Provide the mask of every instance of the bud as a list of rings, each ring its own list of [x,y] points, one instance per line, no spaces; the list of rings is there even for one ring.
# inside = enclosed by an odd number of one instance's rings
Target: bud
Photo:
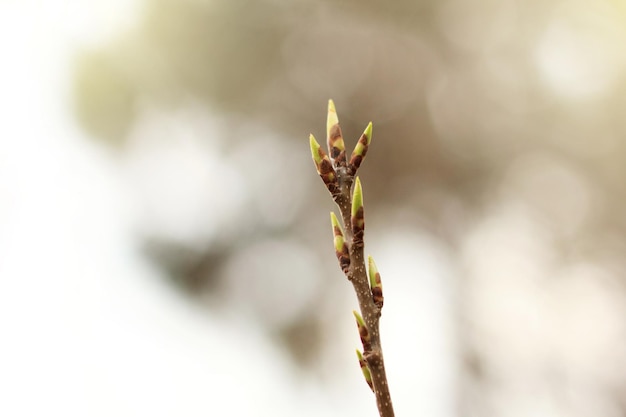
[[[374,261],[372,256],[368,256],[368,270],[373,302],[380,310],[383,306],[384,299],[383,294],[383,290],[381,281],[380,274]]]
[[[327,144],[331,159],[333,160],[336,167],[346,165],[346,159],[345,146],[334,103],[332,100],[329,100],[328,105],[327,130]]]
[[[363,319],[357,311],[353,310],[353,314],[356,320],[360,338],[363,346],[364,352],[369,352],[371,349],[371,344],[369,332]]]
[[[356,352],[361,370],[366,382],[372,391],[374,393],[374,389],[371,376],[371,373],[367,364],[362,355],[362,354],[359,349],[356,349]]]
[[[312,134],[310,134],[310,148],[313,160],[315,164],[317,172],[322,179],[331,194],[335,194],[338,190],[338,182],[336,173],[329,158],[323,150]]]
[[[351,174],[354,175],[360,166],[366,155],[369,148],[369,144],[371,143],[372,133],[372,122],[370,122],[361,136],[356,145],[350,159],[349,166]]]
[[[354,237],[354,241],[362,244],[363,240],[364,230],[364,217],[363,200],[361,183],[359,178],[357,177],[355,182],[352,201],[351,215],[351,219],[352,233]]]
[[[350,259],[348,247],[345,241],[344,233],[338,220],[334,212],[330,212],[332,228],[333,228],[334,244],[335,249],[337,258],[339,262],[341,268],[344,273],[347,274],[349,269],[350,263]]]

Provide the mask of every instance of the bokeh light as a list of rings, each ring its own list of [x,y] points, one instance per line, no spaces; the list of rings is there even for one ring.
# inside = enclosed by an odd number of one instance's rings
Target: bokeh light
[[[334,98],[348,148],[352,147],[370,119],[374,123],[373,143],[361,171],[366,211],[366,251],[375,257],[386,291],[381,330],[396,415],[461,416],[621,416],[626,408],[626,353],[625,231],[626,123],[626,3],[620,0],[582,1],[451,0],[418,2],[235,0],[35,1],[6,0],[0,4],[0,48],[4,53],[0,105],[4,116],[0,138],[0,361],[1,415],[128,416],[273,415],[375,415],[374,400],[359,372],[354,354],[359,339],[350,313],[357,302],[334,257],[328,212],[335,208],[309,161],[308,133],[324,138],[326,101]]]

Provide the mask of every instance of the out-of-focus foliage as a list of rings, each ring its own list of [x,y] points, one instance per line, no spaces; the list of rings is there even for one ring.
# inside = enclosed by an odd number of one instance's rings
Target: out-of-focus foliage
[[[327,226],[327,198],[308,156],[308,132],[323,136],[326,100],[334,98],[349,150],[369,120],[374,121],[374,138],[362,172],[372,242],[395,227],[431,239],[447,251],[457,273],[450,302],[458,312],[457,337],[463,362],[462,414],[500,415],[543,391],[536,413],[557,403],[566,415],[590,415],[580,410],[593,404],[597,415],[617,415],[624,403],[626,379],[613,372],[626,358],[616,347],[625,342],[624,274],[626,174],[626,117],[626,9],[621,2],[479,0],[415,1],[203,1],[147,0],[141,23],[109,45],[83,53],[76,61],[76,111],[85,129],[131,156],[153,152],[166,160],[181,151],[180,166],[200,166],[197,171],[153,177],[148,167],[139,188],[152,183],[147,206],[157,214],[144,230],[148,252],[191,294],[208,305],[246,310],[291,347],[292,353],[305,364],[322,357],[330,324],[339,313],[335,300],[344,289],[332,255],[332,237]],[[160,230],[162,209],[173,200],[205,208],[215,217],[208,226],[200,213],[192,212],[187,235]],[[168,192],[199,176],[207,180],[175,200]],[[566,394],[545,394],[548,386]],[[205,156],[213,168],[204,172]],[[392,283],[384,269],[386,290]]]

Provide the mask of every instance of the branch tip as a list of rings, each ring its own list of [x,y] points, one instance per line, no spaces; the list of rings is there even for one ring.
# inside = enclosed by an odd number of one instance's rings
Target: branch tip
[[[312,158],[318,173],[339,208],[339,218],[334,212],[330,213],[333,236],[333,245],[341,268],[355,289],[360,311],[353,311],[363,349],[356,351],[360,366],[365,379],[375,395],[380,417],[395,417],[386,375],[379,331],[379,322],[383,301],[380,275],[372,257],[364,258],[364,208],[361,182],[356,173],[365,158],[372,140],[372,122],[369,122],[359,139],[348,161],[343,137],[335,105],[332,99],[328,101],[327,124],[327,148],[323,149],[311,133],[309,138]]]

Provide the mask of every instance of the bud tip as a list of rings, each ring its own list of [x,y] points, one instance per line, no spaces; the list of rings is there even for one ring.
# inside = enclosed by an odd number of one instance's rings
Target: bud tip
[[[371,141],[372,135],[372,122],[370,121],[365,130],[364,133],[367,139],[367,144],[369,145]]]

